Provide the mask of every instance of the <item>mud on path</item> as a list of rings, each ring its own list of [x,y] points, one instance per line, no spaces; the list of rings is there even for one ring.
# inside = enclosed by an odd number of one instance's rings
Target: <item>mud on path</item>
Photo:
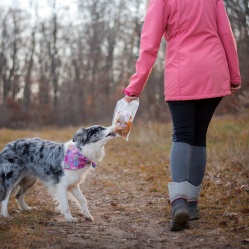
[[[9,208],[12,217],[10,221],[0,218],[0,248],[85,248],[116,249],[137,248],[141,249],[152,248],[210,248],[214,249],[229,248],[249,248],[248,240],[249,236],[248,217],[248,193],[242,190],[236,192],[233,187],[226,187],[219,183],[219,176],[207,171],[200,204],[201,214],[201,220],[191,222],[191,229],[179,232],[170,232],[168,225],[170,221],[170,208],[168,203],[167,186],[169,179],[168,159],[169,143],[161,146],[151,146],[145,141],[124,141],[116,140],[110,142],[106,148],[106,157],[87,178],[81,187],[87,199],[90,212],[94,218],[94,222],[86,221],[79,211],[76,205],[71,201],[71,212],[74,217],[78,218],[79,222],[75,224],[65,222],[62,216],[54,209],[55,205],[45,188],[39,182],[35,185],[26,198],[28,204],[37,208],[28,212],[19,212],[16,204],[12,197]],[[230,197],[222,198],[226,193],[229,188],[229,195],[234,197],[231,202]],[[243,184],[244,177],[239,185]]]

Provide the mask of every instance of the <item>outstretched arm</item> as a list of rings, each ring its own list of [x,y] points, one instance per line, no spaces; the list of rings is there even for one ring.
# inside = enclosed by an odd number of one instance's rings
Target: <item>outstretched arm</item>
[[[154,0],[150,2],[146,15],[141,35],[140,52],[140,56],[136,63],[136,70],[135,74],[131,77],[129,86],[123,91],[126,95],[130,96],[134,96],[138,97],[142,91],[146,83],[151,71],[153,65],[157,57],[157,55],[160,45],[162,37],[165,31],[167,20],[167,5],[166,7],[167,2],[163,0]]]

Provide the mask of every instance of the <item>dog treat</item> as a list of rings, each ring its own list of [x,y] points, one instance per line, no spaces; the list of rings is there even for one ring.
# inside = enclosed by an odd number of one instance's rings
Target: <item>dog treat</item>
[[[128,139],[136,112],[138,108],[139,104],[139,99],[137,98],[129,103],[122,99],[118,101],[114,112],[113,120],[112,124],[115,128],[115,130],[114,130],[116,133],[117,134],[128,141]]]
[[[122,112],[120,112],[117,114],[116,125],[115,123],[115,128],[114,132],[115,132],[119,135],[124,138],[127,138],[127,136],[129,133],[130,132],[133,121],[132,122],[132,117],[133,116],[129,115],[129,120],[127,121],[126,122],[122,115]]]

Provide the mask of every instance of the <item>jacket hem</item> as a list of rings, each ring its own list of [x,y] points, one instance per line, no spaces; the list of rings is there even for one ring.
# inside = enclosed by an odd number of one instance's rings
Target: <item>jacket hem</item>
[[[165,101],[182,101],[191,100],[206,99],[211,98],[222,97],[232,95],[231,92],[232,91],[228,91],[223,93],[217,94],[200,95],[196,96],[167,96],[165,97]]]

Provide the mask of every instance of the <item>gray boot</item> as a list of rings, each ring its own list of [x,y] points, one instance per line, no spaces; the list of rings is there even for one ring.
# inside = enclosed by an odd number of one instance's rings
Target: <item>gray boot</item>
[[[173,231],[179,231],[190,227],[188,223],[189,219],[189,214],[187,202],[188,191],[188,187],[189,183],[187,182],[183,182],[179,183],[175,182],[170,182],[168,185],[170,200],[171,205],[172,209],[172,221],[170,225],[170,230]]]
[[[196,220],[200,218],[199,214],[198,201],[199,198],[202,185],[196,186],[188,182],[188,207],[190,218],[190,220]]]

